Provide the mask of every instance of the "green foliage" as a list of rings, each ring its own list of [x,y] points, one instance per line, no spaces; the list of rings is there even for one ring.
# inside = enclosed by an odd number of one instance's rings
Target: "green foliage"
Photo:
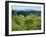
[[[27,30],[40,30],[41,28],[41,16],[33,14],[32,15],[28,15],[24,17],[25,16],[21,15],[12,16],[12,31],[16,31]]]

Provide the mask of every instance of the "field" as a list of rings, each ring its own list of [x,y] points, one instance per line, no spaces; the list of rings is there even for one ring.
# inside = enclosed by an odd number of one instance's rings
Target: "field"
[[[30,30],[40,30],[41,28],[41,15],[34,14],[30,14],[26,16],[22,15],[13,15],[12,18],[12,31],[17,31]]]

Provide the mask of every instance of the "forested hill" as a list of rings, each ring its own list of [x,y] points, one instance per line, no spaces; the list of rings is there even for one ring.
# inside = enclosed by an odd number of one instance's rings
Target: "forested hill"
[[[12,10],[12,15],[24,15],[25,16],[30,14],[34,14],[41,15],[41,11],[32,10],[28,11],[22,11]]]

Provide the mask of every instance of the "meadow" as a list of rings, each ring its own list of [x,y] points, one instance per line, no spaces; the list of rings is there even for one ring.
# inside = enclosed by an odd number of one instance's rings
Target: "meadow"
[[[15,15],[14,14],[12,14],[12,31],[24,31],[24,30],[40,30],[41,29],[41,16],[40,13],[39,14],[38,13],[36,14],[36,13],[34,14],[34,13],[29,13],[29,12],[27,13],[28,15],[25,14],[24,12],[25,16],[21,14],[19,16],[18,14]],[[28,13],[29,13],[29,14]]]

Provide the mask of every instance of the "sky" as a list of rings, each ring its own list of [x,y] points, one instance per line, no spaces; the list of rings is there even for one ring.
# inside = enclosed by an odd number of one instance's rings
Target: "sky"
[[[23,11],[28,11],[33,10],[40,11],[41,9],[41,7],[31,6],[18,6],[12,5],[12,10]]]

